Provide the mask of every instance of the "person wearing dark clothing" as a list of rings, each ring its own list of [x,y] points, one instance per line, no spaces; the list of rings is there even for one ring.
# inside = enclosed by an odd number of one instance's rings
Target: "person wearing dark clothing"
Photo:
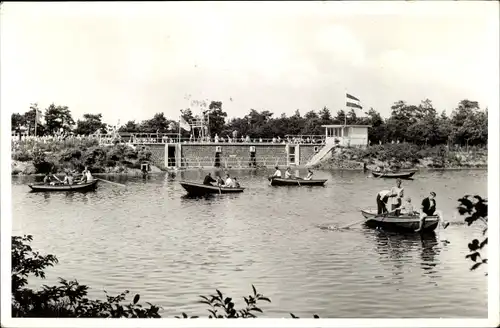
[[[424,225],[425,218],[429,216],[438,216],[439,221],[442,225],[445,230],[447,226],[448,228],[449,222],[443,221],[443,216],[441,212],[436,210],[437,207],[435,198],[437,194],[434,192],[430,192],[430,195],[423,200],[421,206],[421,210],[419,226],[415,231],[420,232]]]
[[[46,174],[43,181],[45,183],[43,184],[49,185],[52,181],[49,173],[46,173]]]
[[[206,185],[212,185],[212,182],[217,182],[216,180],[211,177],[211,173],[208,173],[206,177],[204,179],[203,184]]]
[[[433,191],[432,193],[431,191],[430,196],[426,197],[422,202],[422,212],[424,213],[428,216],[434,215],[434,214],[436,210],[436,202],[434,198],[436,195]]]

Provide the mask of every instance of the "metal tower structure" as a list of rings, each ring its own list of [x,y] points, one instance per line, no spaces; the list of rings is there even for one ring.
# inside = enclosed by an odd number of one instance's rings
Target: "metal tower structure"
[[[209,119],[210,119],[209,115],[210,111],[207,107],[207,101],[198,101],[194,100],[196,101],[191,101],[191,105],[190,108],[195,109],[199,113],[195,115],[193,119],[189,122],[191,126],[193,136],[195,140],[206,141],[210,140],[209,127]],[[194,110],[191,111],[195,114]]]

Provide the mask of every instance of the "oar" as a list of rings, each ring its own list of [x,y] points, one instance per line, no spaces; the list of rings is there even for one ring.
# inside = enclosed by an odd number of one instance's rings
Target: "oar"
[[[63,183],[63,181],[59,180],[59,178],[55,175],[54,174],[52,175],[58,182]]]
[[[337,229],[344,229],[352,226],[362,222],[366,220],[367,219],[363,219],[358,221],[357,221],[348,225],[343,226]]]
[[[338,228],[340,229],[344,229],[352,226],[362,222],[366,220],[367,219],[364,219],[357,221],[348,225]],[[380,215],[376,215],[375,218],[385,217],[389,214],[395,212],[395,210],[393,211],[384,213]]]
[[[97,178],[97,180],[98,180],[112,184],[114,184],[122,187],[126,187],[126,185],[114,182],[109,181],[101,178]]]

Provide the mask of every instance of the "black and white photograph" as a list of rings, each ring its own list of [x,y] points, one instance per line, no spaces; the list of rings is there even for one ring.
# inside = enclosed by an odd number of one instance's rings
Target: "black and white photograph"
[[[499,37],[499,3],[495,1],[253,1],[203,2],[172,1],[144,2],[0,2],[1,200],[1,327],[497,327],[500,323],[499,270]],[[488,222],[488,205],[495,221]]]

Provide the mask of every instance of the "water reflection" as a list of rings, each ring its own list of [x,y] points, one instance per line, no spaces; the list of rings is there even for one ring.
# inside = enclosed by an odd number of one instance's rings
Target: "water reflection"
[[[436,277],[437,272],[436,267],[439,263],[439,259],[437,257],[441,250],[439,246],[439,242],[437,237],[435,233],[422,236],[421,241],[421,245],[420,260],[421,267],[424,271],[424,274],[427,274],[434,278]]]
[[[381,230],[375,230],[374,233],[376,244],[376,251],[380,256],[382,261],[390,260],[394,267],[399,272],[404,269],[405,265],[412,264],[418,253],[419,258],[418,262],[424,274],[436,279],[436,268],[439,263],[440,244],[437,236],[435,232],[431,232],[420,235],[420,234],[388,232]]]

